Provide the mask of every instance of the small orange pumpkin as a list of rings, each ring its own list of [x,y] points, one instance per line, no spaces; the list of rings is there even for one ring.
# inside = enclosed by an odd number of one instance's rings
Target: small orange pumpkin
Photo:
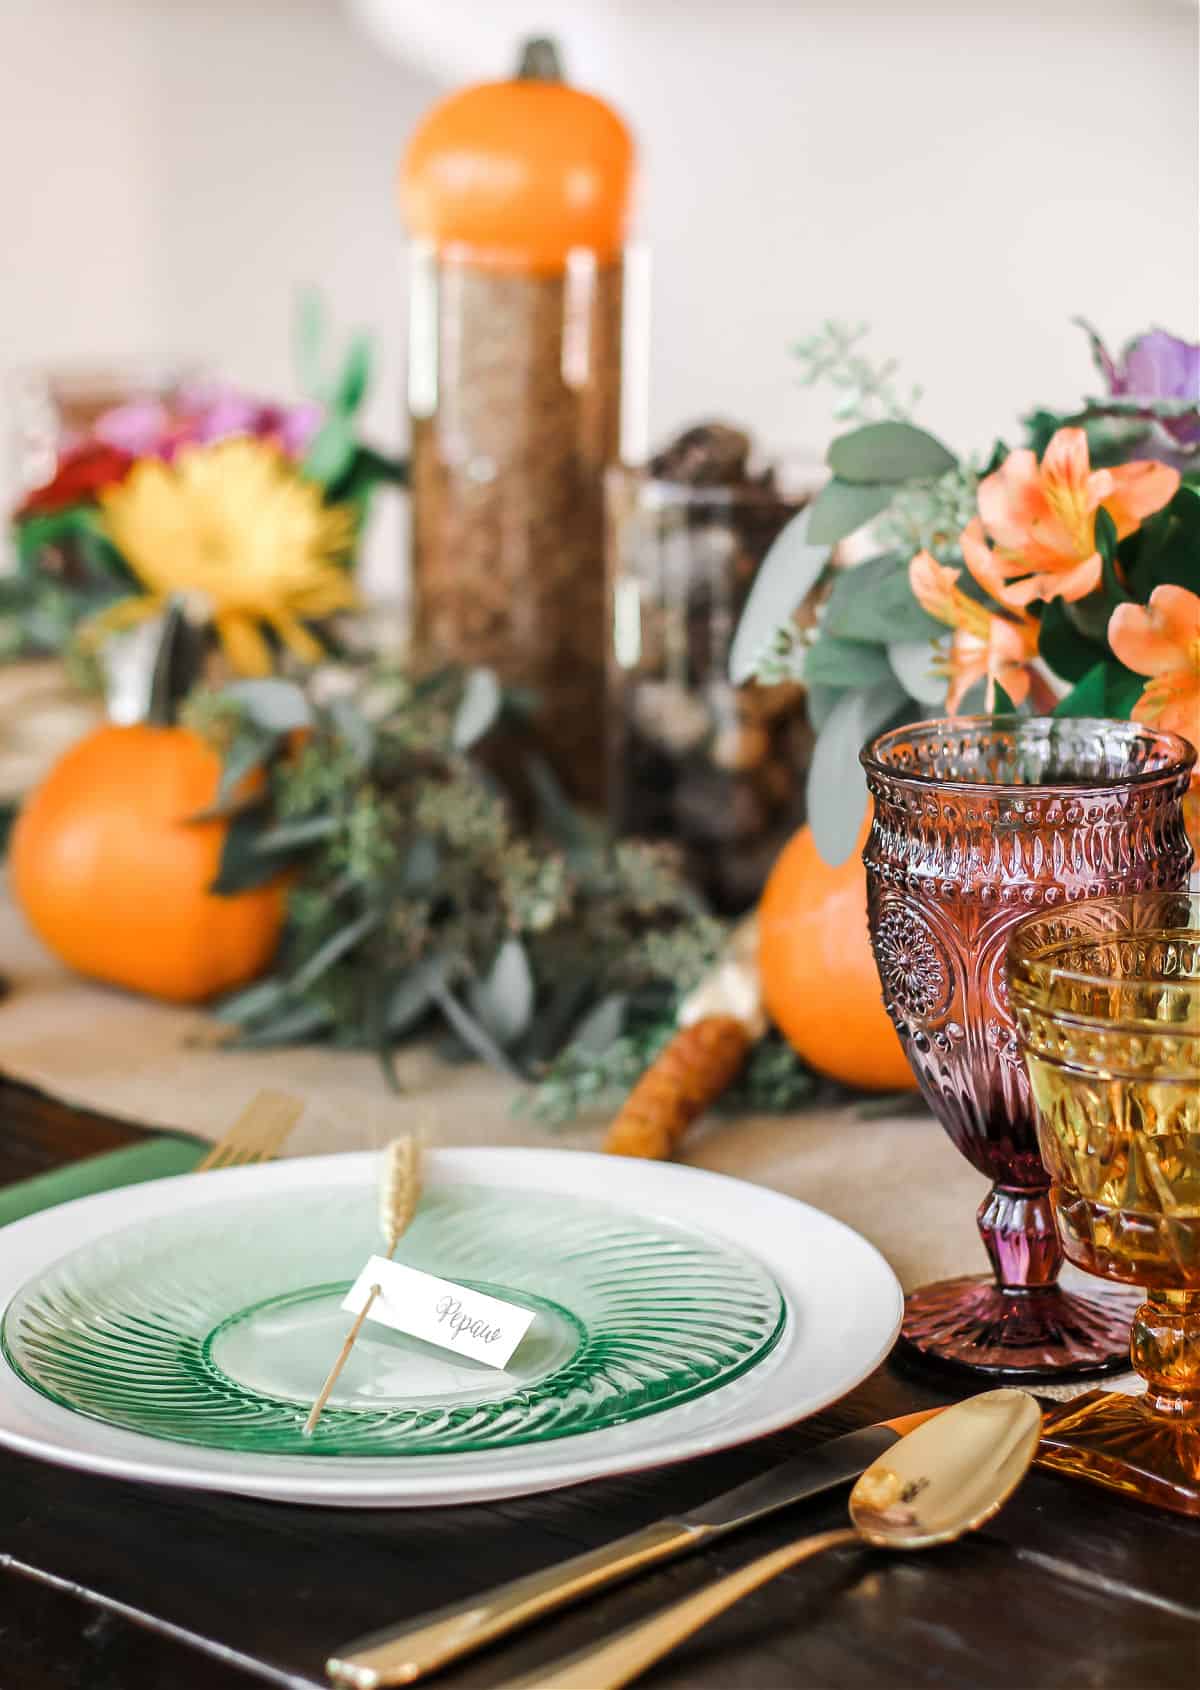
[[[126,988],[176,1002],[200,1002],[249,981],[264,970],[276,949],[285,913],[286,887],[281,880],[230,896],[211,893],[228,827],[224,820],[190,821],[214,802],[221,772],[219,756],[191,729],[146,723],[133,726],[104,725],[89,733],[62,756],[22,808],[10,839],[9,864],[13,894],[37,934],[52,952],[79,972]]]
[[[810,827],[801,827],[781,853],[765,886],[758,913],[760,974],[766,1012],[809,1067],[856,1088],[881,1091],[916,1089],[916,1082],[899,1039],[883,1007],[881,989],[868,935],[866,873],[860,856],[871,822],[868,814],[851,858],[833,868],[818,853]]]
[[[633,144],[627,127],[602,100],[564,84],[552,43],[529,42],[516,78],[462,89],[437,105],[422,121],[408,145],[401,167],[401,201],[410,229],[450,256],[463,256],[480,267],[548,274],[562,273],[572,248],[590,249],[603,264],[615,259],[625,239],[633,171]]]

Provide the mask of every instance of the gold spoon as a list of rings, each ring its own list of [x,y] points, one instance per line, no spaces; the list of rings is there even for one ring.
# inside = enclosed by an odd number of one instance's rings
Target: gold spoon
[[[1016,1389],[996,1389],[956,1404],[902,1438],[860,1476],[848,1499],[853,1528],[807,1536],[761,1556],[730,1575],[622,1631],[606,1643],[579,1651],[504,1686],[502,1690],[618,1690],[713,1618],[780,1573],[827,1550],[861,1542],[879,1548],[914,1551],[953,1541],[995,1515],[1022,1479],[1037,1452],[1042,1414],[1034,1397]]]

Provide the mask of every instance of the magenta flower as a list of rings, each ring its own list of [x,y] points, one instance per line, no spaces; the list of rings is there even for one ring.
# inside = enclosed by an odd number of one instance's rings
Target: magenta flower
[[[156,399],[137,399],[109,410],[98,419],[92,433],[97,440],[136,457],[158,457],[170,461],[182,446],[193,444],[205,445],[238,436],[274,440],[289,457],[300,458],[324,420],[322,407],[310,401],[288,407],[260,400],[226,384],[195,384],[180,390],[169,403]]]

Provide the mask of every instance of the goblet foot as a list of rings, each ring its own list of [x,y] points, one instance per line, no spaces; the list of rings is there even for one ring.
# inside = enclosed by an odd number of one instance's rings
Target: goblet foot
[[[1156,1412],[1144,1398],[1096,1391],[1079,1398],[1062,1411],[1054,1410],[1047,1419],[1039,1454],[1039,1462],[1135,1499],[1180,1513],[1200,1516],[1200,1418],[1185,1418]]]
[[[968,1276],[920,1288],[907,1297],[901,1338],[920,1354],[941,1364],[983,1374],[1015,1374],[1050,1378],[1073,1374],[1085,1376],[1129,1369],[1129,1325],[1139,1301],[1138,1295],[1095,1298],[1063,1291],[1058,1285],[1001,1289],[990,1276]]]

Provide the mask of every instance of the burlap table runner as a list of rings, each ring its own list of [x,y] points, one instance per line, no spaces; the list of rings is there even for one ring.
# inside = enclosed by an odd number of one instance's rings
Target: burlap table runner
[[[598,1150],[605,1121],[596,1118],[553,1132],[516,1109],[522,1088],[481,1065],[448,1065],[426,1046],[401,1049],[397,1064],[403,1095],[390,1092],[373,1055],[311,1046],[265,1051],[214,1050],[211,1019],[204,1014],[155,1003],[82,980],[66,971],[35,941],[0,887],[0,971],[9,989],[0,1002],[0,1072],[70,1103],[145,1125],[218,1138],[257,1090],[278,1086],[304,1098],[307,1110],[287,1146],[289,1156],[376,1147],[408,1125],[426,1125],[435,1145],[558,1145]],[[694,1129],[679,1159],[694,1166],[736,1176],[808,1201],[853,1226],[881,1250],[906,1288],[987,1266],[973,1219],[987,1184],[954,1150],[937,1124],[915,1101],[910,1113],[864,1120],[852,1105],[773,1116],[716,1117]]]

